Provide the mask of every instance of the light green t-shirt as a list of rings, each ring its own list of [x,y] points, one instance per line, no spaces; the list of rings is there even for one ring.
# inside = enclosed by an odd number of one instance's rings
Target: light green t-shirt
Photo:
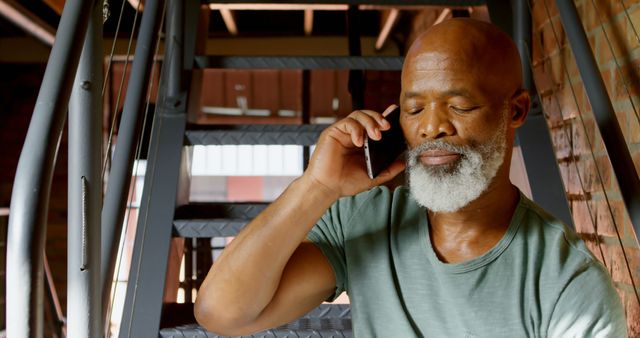
[[[401,187],[392,192],[382,186],[352,197],[342,198],[329,209],[307,236],[327,257],[336,275],[336,296],[345,290],[350,297],[354,335],[358,337],[426,337],[627,337],[623,308],[607,271],[593,256],[574,232],[522,195],[509,227],[503,238],[491,249],[481,256],[461,263],[445,264],[438,259],[431,245],[426,210],[413,201],[407,188]]]

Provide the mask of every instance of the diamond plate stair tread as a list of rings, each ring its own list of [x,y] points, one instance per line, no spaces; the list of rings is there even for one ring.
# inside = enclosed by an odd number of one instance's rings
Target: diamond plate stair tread
[[[267,338],[275,337],[324,338],[348,338],[352,337],[352,333],[350,309],[349,305],[341,304],[323,304],[299,319],[285,325],[244,337]],[[193,338],[205,337],[210,338],[223,336],[208,332],[195,323],[174,328],[165,328],[160,331],[159,337],[170,338],[182,338],[186,337]]]
[[[269,203],[194,203],[177,208],[175,214],[175,218],[173,222],[174,230],[174,236],[189,238],[203,238],[235,236],[246,224],[260,213]]]
[[[185,133],[188,144],[193,145],[300,145],[309,146],[315,144],[320,134],[328,125],[320,124],[316,125],[218,125],[212,126],[192,125]]]
[[[352,331],[350,327],[350,320],[349,323],[348,328],[340,329],[319,329],[311,328],[303,330],[291,329],[285,327],[273,329],[242,337],[251,338],[278,338],[282,337],[291,338],[349,338],[353,337]],[[197,325],[193,324],[169,329],[160,330],[159,337],[166,338],[209,338],[228,337],[226,336],[218,335],[207,331]]]
[[[195,68],[219,68],[242,69],[351,69],[374,70],[402,70],[403,57],[399,56],[233,56],[211,55],[199,55],[195,57]]]
[[[251,220],[267,207],[268,203],[193,203],[178,207],[175,212],[174,219],[179,220],[204,219],[226,219]]]
[[[218,219],[210,220],[203,219],[201,220],[175,220],[173,223],[175,237],[194,238],[204,238],[223,237],[236,236],[246,225],[250,221],[246,220]]]

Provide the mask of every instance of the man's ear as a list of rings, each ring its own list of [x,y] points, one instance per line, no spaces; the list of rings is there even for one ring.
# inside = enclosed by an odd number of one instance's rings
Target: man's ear
[[[510,100],[510,111],[511,115],[509,121],[510,126],[515,129],[519,127],[524,123],[530,109],[531,102],[529,92],[525,89],[519,89],[512,97]]]

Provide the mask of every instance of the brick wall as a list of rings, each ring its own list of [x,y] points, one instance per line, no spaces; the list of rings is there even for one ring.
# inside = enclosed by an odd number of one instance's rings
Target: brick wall
[[[640,249],[614,173],[591,108],[575,61],[553,0],[536,0],[532,2],[533,23],[532,62],[535,80],[542,98],[544,111],[551,130],[551,134],[577,231],[598,259],[602,261],[611,274],[626,310],[630,337],[640,337]],[[640,172],[640,0],[574,0],[616,113],[617,119],[635,163],[636,170]]]

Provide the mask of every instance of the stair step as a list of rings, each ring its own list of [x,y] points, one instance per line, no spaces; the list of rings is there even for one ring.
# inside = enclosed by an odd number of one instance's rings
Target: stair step
[[[352,331],[350,306],[346,304],[322,304],[320,306],[298,319],[282,326],[244,337],[332,337],[336,338],[341,337],[352,337]],[[197,324],[191,324],[170,328],[165,328],[160,330],[159,337],[168,338],[188,337],[193,338],[205,337],[209,338],[216,337],[224,337],[214,333],[208,332]]]
[[[353,337],[350,320],[325,320],[319,319],[313,320],[305,319],[301,319],[277,328],[264,331],[251,335],[241,337],[254,338],[277,338],[281,337],[292,338],[292,337],[337,338],[341,337],[348,338]],[[159,337],[166,338],[209,338],[228,337],[209,332],[196,324],[175,327],[160,330]]]
[[[268,203],[193,203],[188,205],[182,206],[176,209],[173,223],[174,227],[174,236],[190,238],[203,238],[235,236],[242,228],[268,206]]]
[[[264,0],[229,0],[221,1],[207,0],[208,3],[213,3],[217,4],[224,3],[232,4],[236,3],[245,4],[262,4],[266,3],[275,4],[281,3],[290,4],[329,4],[333,5],[337,4],[358,5],[384,5],[389,6],[393,5],[414,6],[424,6],[428,5],[435,6],[447,6],[451,7],[460,6],[477,6],[486,4],[486,0],[340,0],[285,0],[278,0],[265,2]]]
[[[324,124],[304,125],[223,125],[201,126],[191,126],[185,133],[187,141],[189,145],[300,145],[309,146],[315,144],[320,134],[328,125]]]
[[[201,55],[195,57],[195,68],[242,69],[350,69],[373,70],[401,70],[404,58],[400,56],[227,56]]]

